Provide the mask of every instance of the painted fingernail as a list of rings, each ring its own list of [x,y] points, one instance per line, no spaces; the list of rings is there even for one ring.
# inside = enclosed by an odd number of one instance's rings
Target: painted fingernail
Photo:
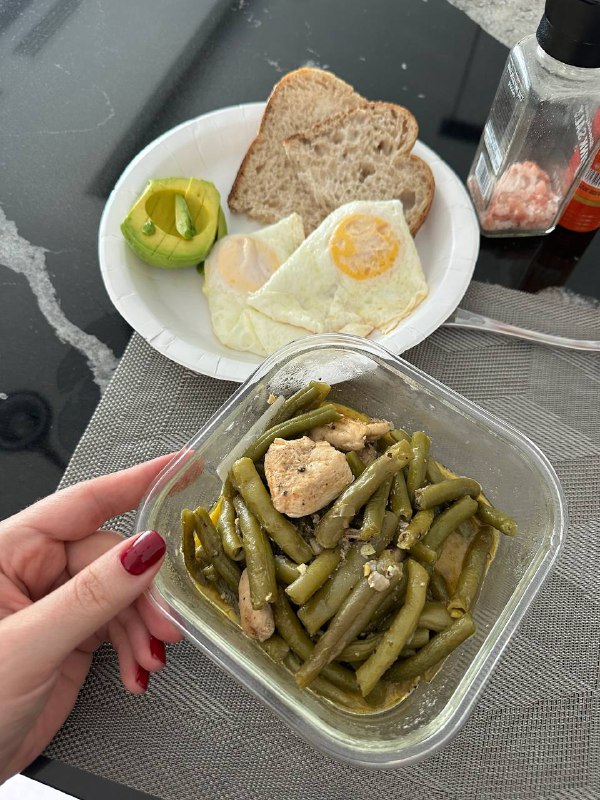
[[[138,664],[136,675],[136,681],[139,686],[145,691],[147,690],[149,682],[149,672]]]
[[[150,638],[150,651],[152,656],[163,664],[166,664],[166,655],[165,646],[163,642],[155,637],[151,635]]]
[[[166,545],[164,540],[157,531],[150,530],[143,533],[135,538],[121,554],[121,562],[126,571],[133,575],[140,575],[159,561],[163,556],[166,550]]]

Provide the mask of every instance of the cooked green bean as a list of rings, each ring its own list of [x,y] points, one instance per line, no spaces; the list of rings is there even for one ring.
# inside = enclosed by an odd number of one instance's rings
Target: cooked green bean
[[[274,601],[277,590],[277,585],[274,558],[269,540],[256,518],[249,510],[241,497],[236,496],[233,501],[243,538],[243,545],[250,590],[251,602],[253,609],[262,609],[266,604]]]
[[[304,573],[299,575],[298,577],[292,584],[288,585],[285,591],[295,604],[301,605],[307,602],[310,597],[322,586],[336,568],[341,558],[341,552],[339,547],[333,550],[325,550],[312,561]]]
[[[242,542],[238,534],[235,523],[235,510],[233,504],[234,491],[230,481],[228,478],[223,485],[221,501],[221,507],[216,524],[217,529],[221,536],[223,548],[228,557],[237,561],[243,559],[244,555]]]
[[[201,564],[198,564],[196,558],[196,546],[194,538],[195,527],[195,519],[192,511],[186,508],[182,510],[181,514],[182,532],[182,549],[185,566],[188,572],[193,578],[197,578],[201,568]]]
[[[194,512],[196,532],[205,551],[216,571],[232,592],[237,593],[241,572],[237,564],[224,553],[220,537],[205,508],[199,507]]]
[[[482,522],[495,528],[504,534],[510,536],[515,536],[518,532],[518,526],[514,519],[498,509],[479,500],[478,505],[477,518]]]
[[[351,451],[346,454],[346,459],[355,478],[359,477],[363,473],[366,468],[366,466],[356,451]]]
[[[425,536],[422,541],[426,546],[438,552],[448,536],[457,528],[473,516],[477,510],[477,502],[468,495],[456,501],[441,513],[434,521],[429,531]]]
[[[405,441],[410,442],[411,438],[410,434],[406,431],[400,428],[395,428],[390,433],[392,437],[396,442]]]
[[[232,474],[233,482],[249,509],[280,548],[291,558],[298,563],[304,563],[312,558],[313,553],[310,547],[300,534],[295,526],[274,508],[268,491],[262,482],[251,459],[244,457],[235,462],[232,468]]]
[[[408,522],[412,517],[413,511],[408,493],[404,471],[400,470],[396,474],[393,479],[390,498],[392,511],[401,519]]]
[[[337,658],[338,662],[359,663],[365,661],[375,650],[384,637],[384,633],[373,634],[365,639],[358,639],[346,646]],[[407,644],[411,649],[416,650],[425,645],[429,640],[429,632],[427,629],[417,628]],[[403,650],[400,655],[405,651]]]
[[[331,387],[327,384],[313,381],[307,386],[302,388],[285,400],[279,410],[270,422],[272,427],[295,416],[301,411],[303,411],[321,402],[328,394]]]
[[[418,621],[426,600],[429,575],[426,569],[415,560],[409,559],[406,564],[408,573],[405,603],[395,616],[392,622],[375,651],[356,672],[357,678],[361,692],[364,696],[368,695],[382,676],[397,659],[402,651],[408,644],[416,630]]]
[[[368,706],[364,700],[358,692],[345,690],[337,686],[329,680],[319,675],[312,683],[310,688],[327,699],[350,709],[363,711],[368,710]],[[285,659],[285,664],[292,673],[297,673],[301,666],[301,661],[293,654],[289,654]]]
[[[313,428],[328,424],[342,418],[331,404],[326,404],[318,408],[298,415],[273,426],[266,430],[246,452],[245,456],[255,461],[262,458],[272,443],[276,438],[288,438],[308,431]]]
[[[432,484],[436,484],[441,482],[441,481],[445,480],[445,476],[442,471],[438,462],[430,456],[428,459],[426,473],[427,480]]]
[[[396,443],[396,440],[392,437],[391,432],[387,432],[378,438],[374,443],[377,448],[379,452],[384,452],[388,448],[392,446]]]
[[[399,548],[406,550],[410,550],[428,531],[434,519],[434,512],[430,510],[418,511],[406,527],[400,531],[397,544]]]
[[[418,677],[428,669],[435,666],[475,632],[476,626],[469,613],[454,621],[450,627],[435,636],[413,656],[397,662],[388,672],[386,678],[392,681],[402,681]]]
[[[410,552],[412,557],[425,564],[433,564],[437,559],[437,552],[425,544],[421,541],[417,541],[411,548]]]
[[[460,478],[449,479],[417,489],[414,498],[415,505],[419,510],[431,509],[435,507],[458,499],[467,495],[475,499],[481,492],[481,485],[476,481],[470,478],[458,477]]]
[[[377,591],[370,586],[367,578],[363,578],[354,588],[335,616],[331,621],[327,629],[318,640],[310,656],[296,675],[296,682],[301,687],[307,687],[317,675],[339,655],[347,644],[354,639],[361,630],[366,626],[377,607],[381,603],[385,596],[396,584],[400,580],[401,570],[397,569],[389,578],[389,586],[383,591]]]
[[[415,650],[418,650],[424,646],[429,642],[430,637],[429,633],[429,629],[418,627],[410,639],[407,643],[407,647],[409,647]]]
[[[371,418],[366,414],[346,405],[341,404],[336,402],[332,402],[332,404],[337,411],[345,417],[356,420],[364,422],[370,422]]]
[[[276,575],[278,582],[287,586],[296,580],[299,576],[298,565],[290,559],[283,555],[276,555],[274,558]]]
[[[195,549],[195,556],[196,560],[201,567],[205,566],[209,564],[210,560],[201,544],[198,544]]]
[[[276,633],[261,643],[262,647],[273,661],[278,662],[282,662],[290,652],[289,645]]]
[[[306,661],[312,654],[314,645],[299,621],[290,604],[282,588],[279,586],[277,600],[273,606],[273,611],[276,629],[291,649],[302,661]],[[357,687],[355,676],[351,671],[337,664],[330,664],[323,671],[323,676],[341,688],[350,691],[355,691]]]
[[[212,563],[202,567],[202,573],[205,579],[213,583],[217,581],[219,576]]]
[[[385,631],[391,620],[391,616],[395,610],[399,608],[403,603],[406,589],[407,577],[406,572],[405,569],[399,582],[393,590],[386,595],[386,597],[373,615],[369,624],[364,631],[368,633],[374,631],[378,632]]]
[[[447,603],[449,599],[449,592],[448,587],[444,578],[436,569],[433,569],[430,576],[430,585],[429,587],[435,601],[439,601],[443,603]]]
[[[400,442],[390,448],[370,465],[365,470],[356,480],[341,493],[331,507],[321,519],[318,524],[315,533],[316,539],[323,547],[331,548],[336,546],[355,515],[382,484],[398,472],[408,461],[410,457],[410,446],[405,442]]]
[[[369,540],[375,535],[380,532],[386,510],[392,483],[391,477],[379,487],[366,504],[363,515],[363,521],[360,530],[359,539],[363,541]]]
[[[411,501],[414,501],[415,491],[424,484],[426,477],[426,467],[431,443],[429,438],[423,431],[417,431],[412,434],[410,445],[412,452],[412,457],[408,466],[407,485],[408,493]]]
[[[378,556],[390,542],[394,536],[398,520],[392,512],[386,512],[381,533],[374,537],[369,543],[376,553],[370,556],[361,554],[362,543],[356,543],[350,547],[343,562],[318,592],[313,595],[298,611],[298,615],[309,634],[314,635],[322,626],[326,622],[334,616],[352,589],[363,575],[364,564],[371,558]]]
[[[438,632],[444,630],[450,626],[453,620],[448,611],[444,602],[426,602],[418,622],[419,628],[424,628]]]
[[[456,588],[447,606],[451,617],[457,618],[470,611],[473,606],[486,573],[494,540],[494,533],[491,526],[484,526],[476,535],[472,541],[466,554]]]

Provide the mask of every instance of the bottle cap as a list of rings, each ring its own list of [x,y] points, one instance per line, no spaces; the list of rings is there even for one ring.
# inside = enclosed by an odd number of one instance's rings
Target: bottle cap
[[[573,66],[588,68],[600,68],[600,0],[546,0],[545,11],[536,33],[537,41],[544,51],[557,60]]]

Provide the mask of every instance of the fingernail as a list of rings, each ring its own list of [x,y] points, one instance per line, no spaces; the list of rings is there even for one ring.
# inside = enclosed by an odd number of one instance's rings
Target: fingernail
[[[163,556],[166,550],[166,545],[164,540],[157,531],[150,530],[143,533],[135,538],[121,554],[121,562],[126,571],[133,575],[140,575],[159,561]]]
[[[145,691],[147,690],[149,682],[149,672],[138,664],[136,675],[136,681],[141,688]]]
[[[164,642],[151,635],[150,638],[150,651],[152,656],[163,664],[166,664],[166,655]]]

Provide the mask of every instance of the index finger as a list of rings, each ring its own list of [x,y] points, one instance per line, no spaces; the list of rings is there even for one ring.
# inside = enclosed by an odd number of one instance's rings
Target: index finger
[[[137,507],[149,486],[173,457],[172,453],[127,469],[80,483],[59,491],[36,503],[3,523],[3,527],[29,528],[52,539],[64,541],[75,540],[87,536],[111,518]]]

